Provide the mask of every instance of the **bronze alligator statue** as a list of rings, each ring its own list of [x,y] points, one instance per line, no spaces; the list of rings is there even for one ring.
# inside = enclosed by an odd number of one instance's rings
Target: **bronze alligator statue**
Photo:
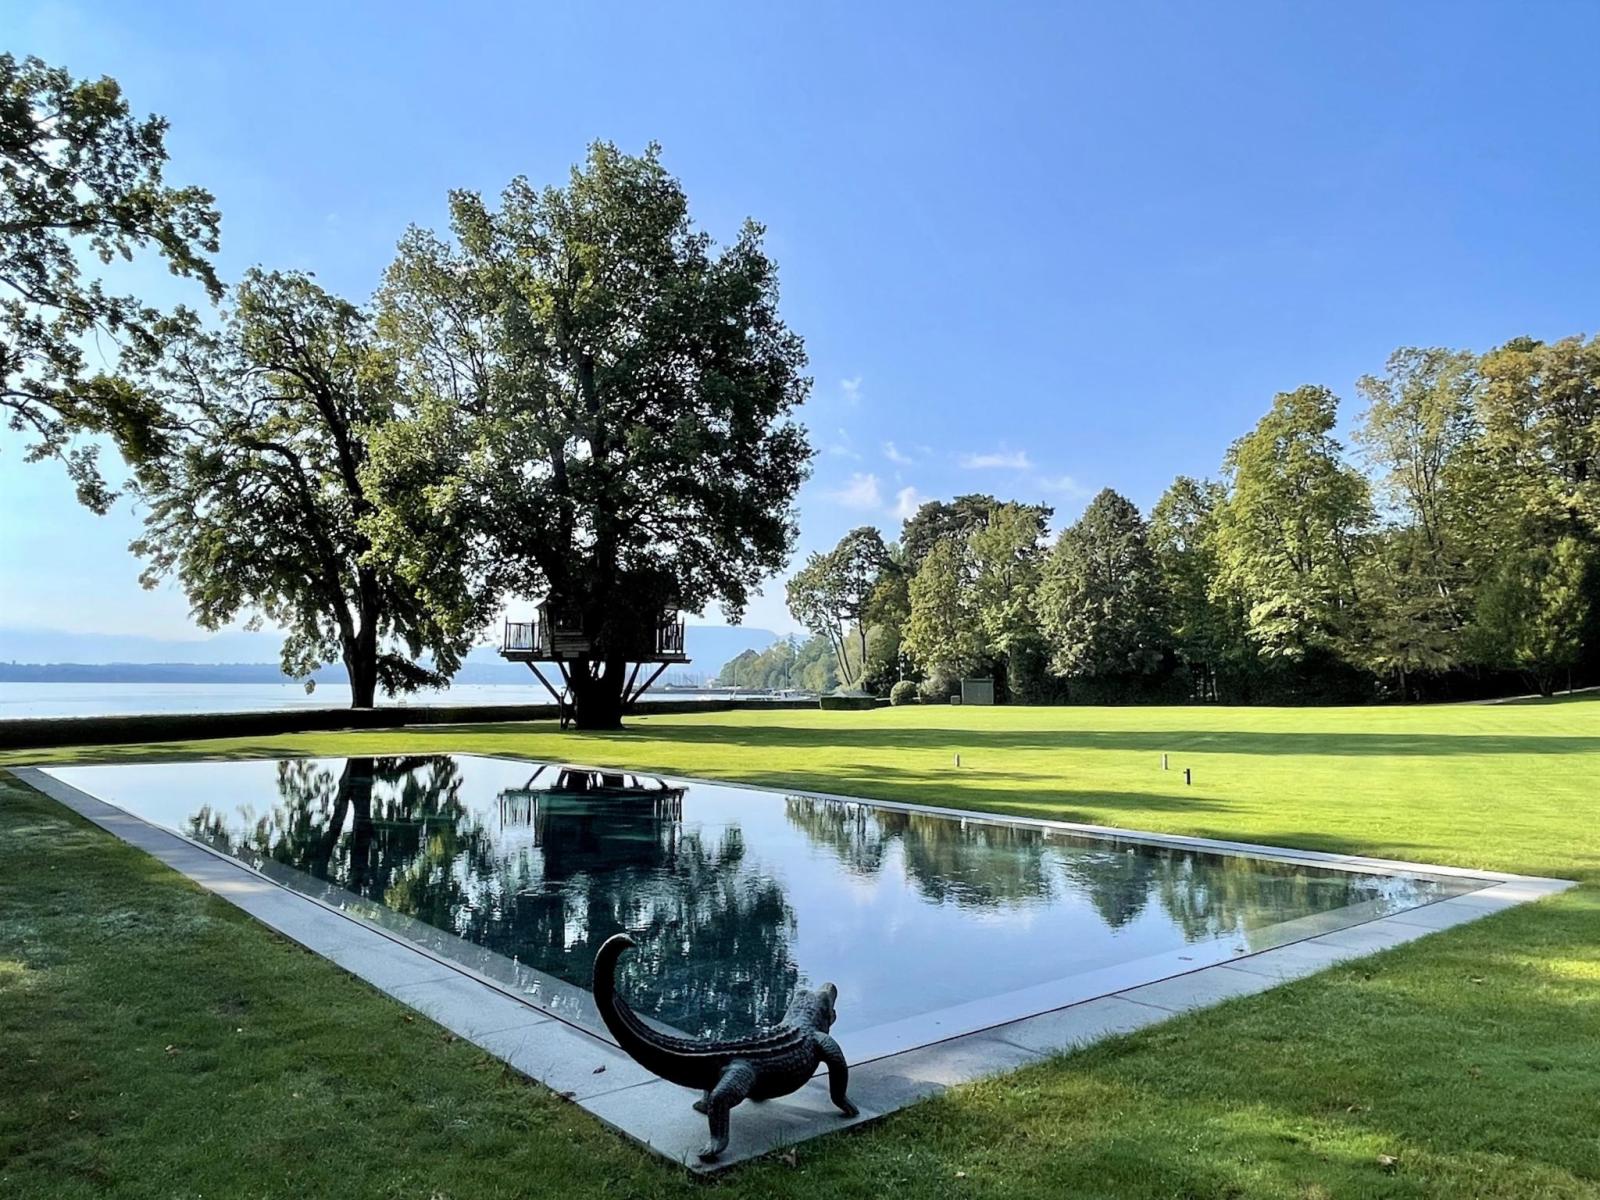
[[[792,1093],[805,1085],[822,1063],[828,1065],[831,1101],[845,1116],[856,1117],[858,1110],[847,1097],[848,1069],[841,1047],[828,1033],[835,1019],[836,987],[829,982],[819,989],[797,993],[780,1024],[746,1038],[718,1041],[674,1037],[647,1026],[615,990],[615,967],[623,953],[636,945],[625,933],[608,938],[596,955],[593,994],[602,1018],[620,1047],[638,1063],[669,1082],[704,1093],[693,1108],[708,1117],[710,1138],[699,1154],[701,1161],[712,1162],[727,1148],[731,1109],[746,1099],[761,1101]]]

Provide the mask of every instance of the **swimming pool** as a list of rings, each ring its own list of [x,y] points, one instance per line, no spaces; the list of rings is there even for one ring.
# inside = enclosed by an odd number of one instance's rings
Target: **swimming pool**
[[[1317,862],[1291,851],[1211,849],[1186,840],[1092,832],[1032,822],[578,767],[469,756],[413,756],[49,768],[49,775],[474,971],[571,1024],[603,1031],[588,992],[594,952],[609,935],[626,929],[641,947],[625,961],[622,987],[640,1013],[686,1033],[725,1036],[778,1019],[796,987],[831,980],[840,987],[838,1040],[858,1063],[1477,891],[1488,882],[1468,876]]]

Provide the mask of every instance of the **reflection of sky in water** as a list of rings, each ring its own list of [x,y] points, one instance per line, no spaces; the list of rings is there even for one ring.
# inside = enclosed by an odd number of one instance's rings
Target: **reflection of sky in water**
[[[493,759],[420,757],[67,768],[51,772],[72,785],[253,862],[274,864],[275,879],[318,878],[573,984],[588,987],[594,952],[605,938],[626,927],[643,949],[627,961],[625,987],[639,1009],[689,1032],[728,1033],[779,1018],[797,981],[834,980],[851,1026],[869,1026],[1206,943],[1253,949],[1274,943],[1274,927],[1343,909],[1351,922],[1440,899],[1473,884],[1337,871],[1231,855],[1204,854],[1008,825],[709,785],[672,789],[636,776],[571,775]]]

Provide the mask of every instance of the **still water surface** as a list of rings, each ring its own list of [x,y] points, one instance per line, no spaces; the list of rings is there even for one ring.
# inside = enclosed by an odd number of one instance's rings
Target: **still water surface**
[[[609,935],[626,929],[642,947],[625,961],[624,987],[638,1010],[688,1032],[727,1036],[778,1019],[797,985],[832,980],[840,987],[841,1029],[879,1026],[1163,954],[1197,960],[1280,944],[1299,921],[1347,924],[1444,898],[1477,885],[1453,879],[1357,873],[1236,854],[1216,854],[1020,825],[737,788],[467,756],[421,756],[59,768],[50,773],[94,795],[399,929],[440,930],[439,948],[476,950],[475,966],[541,992],[538,1000],[579,1021],[598,1023],[587,995],[595,950]]]

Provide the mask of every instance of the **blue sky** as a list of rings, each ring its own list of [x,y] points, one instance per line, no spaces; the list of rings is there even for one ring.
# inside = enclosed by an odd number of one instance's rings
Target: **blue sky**
[[[1215,474],[1227,444],[1257,420],[1276,392],[1314,381],[1335,388],[1356,415],[1355,380],[1404,343],[1484,348],[1521,333],[1548,338],[1600,328],[1600,71],[1600,4],[1471,4],[759,5],[538,6],[164,3],[8,5],[0,44],[88,74],[117,76],[136,109],[170,117],[171,179],[212,188],[224,215],[222,269],[230,279],[251,264],[314,269],[324,284],[357,299],[369,295],[407,223],[442,226],[446,188],[497,191],[515,174],[556,182],[595,137],[635,150],[657,139],[701,226],[726,239],[747,214],[767,224],[789,324],[806,337],[816,389],[804,415],[820,453],[801,499],[801,555],[868,521],[894,532],[903,503],[975,490],[1056,504],[1059,525],[1108,484],[1148,509],[1175,474]],[[55,467],[24,467],[8,434],[0,453],[0,624],[187,635],[182,594],[140,591],[126,546],[138,524],[126,507],[101,520],[79,510]],[[750,609],[747,624],[790,629],[779,582]],[[137,278],[161,300],[196,298],[153,270]]]

